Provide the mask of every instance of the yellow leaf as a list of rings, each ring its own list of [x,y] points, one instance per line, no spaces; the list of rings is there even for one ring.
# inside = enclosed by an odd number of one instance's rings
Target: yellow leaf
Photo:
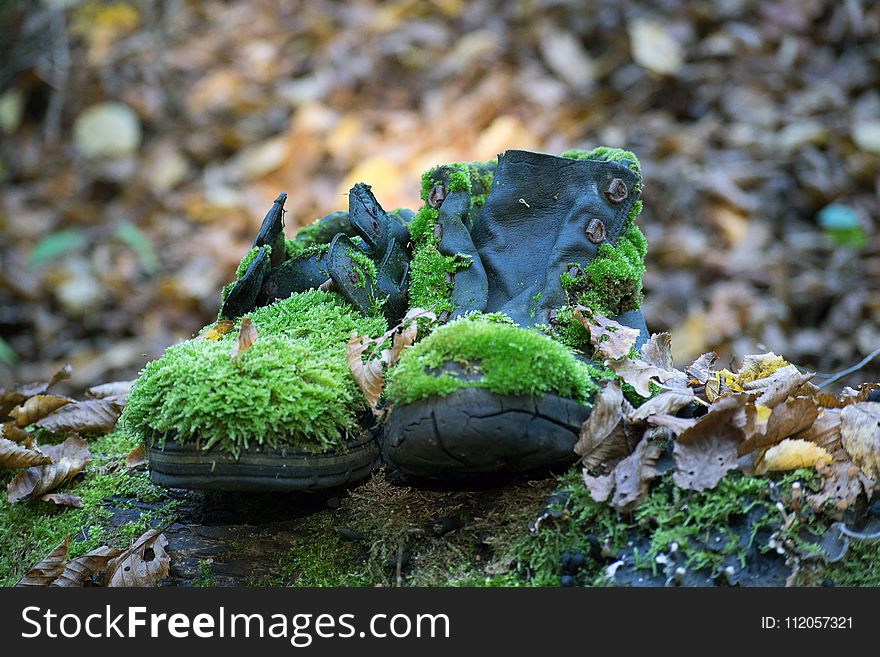
[[[199,336],[201,338],[213,341],[217,341],[223,335],[231,331],[234,326],[234,322],[228,319],[224,319],[219,321],[207,331]]]
[[[760,379],[766,378],[782,367],[787,367],[789,363],[771,351],[765,354],[748,355],[743,358],[743,364],[737,375],[738,383],[742,385]]]
[[[764,453],[763,457],[756,467],[756,474],[762,474],[772,471],[786,471],[801,468],[815,467],[819,464],[830,465],[833,457],[823,448],[811,442],[800,439],[786,439],[770,448]]]
[[[756,419],[758,424],[762,426],[766,426],[772,412],[772,408],[762,405],[756,405]]]

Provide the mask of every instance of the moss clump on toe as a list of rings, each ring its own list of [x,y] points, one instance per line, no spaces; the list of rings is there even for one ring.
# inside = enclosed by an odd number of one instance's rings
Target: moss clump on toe
[[[397,365],[391,370],[386,395],[393,404],[405,404],[433,396],[442,396],[464,388],[484,388],[498,394],[539,396],[548,392],[587,403],[598,389],[594,381],[599,372],[593,367],[578,360],[568,348],[537,332],[474,314],[451,322],[439,328],[412,348],[405,351]]]
[[[229,356],[240,325],[216,341],[198,338],[170,347],[162,357],[146,366],[131,391],[121,422],[126,432],[134,433],[153,443],[173,434],[178,440],[198,442],[204,449],[217,445],[235,454],[253,444],[286,445],[312,452],[343,448],[347,439],[358,432],[357,414],[366,409],[365,402],[349,372],[345,359],[345,345],[352,331],[376,336],[386,329],[384,318],[360,316],[337,294],[311,290],[248,313],[259,333],[254,345],[234,360]]]

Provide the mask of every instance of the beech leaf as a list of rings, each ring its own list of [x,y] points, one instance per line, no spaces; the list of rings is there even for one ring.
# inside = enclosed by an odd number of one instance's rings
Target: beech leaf
[[[573,312],[573,316],[590,332],[591,342],[598,356],[605,359],[615,360],[625,358],[633,347],[639,335],[639,331],[625,326],[615,321],[594,312],[586,306],[577,306]]]
[[[639,407],[629,414],[628,418],[632,421],[646,421],[651,415],[673,414],[686,406],[695,399],[694,395],[689,391],[683,390],[671,390],[662,392],[642,403]]]
[[[616,510],[623,512],[628,511],[647,495],[650,481],[659,475],[656,463],[662,451],[658,444],[646,437],[636,447],[632,454],[618,463],[614,470],[615,490],[610,503]]]
[[[86,390],[86,396],[97,399],[114,398],[121,400],[125,399],[130,391],[134,381],[116,381],[94,386]]]
[[[48,493],[40,497],[41,501],[51,502],[58,506],[62,506],[76,508],[83,508],[83,503],[80,497],[72,494],[64,493]]]
[[[869,498],[875,485],[875,481],[865,476],[856,464],[849,460],[843,461],[833,461],[830,465],[818,464],[816,469],[822,479],[823,486],[820,492],[810,495],[808,499],[811,505],[819,509],[828,502],[835,505],[838,511],[842,511],[856,503],[859,496],[864,492]]]
[[[832,457],[825,449],[811,442],[800,439],[785,439],[765,451],[756,466],[755,471],[758,475],[773,471],[787,471],[802,468],[811,468],[820,463],[828,465],[832,462]]]
[[[14,442],[22,444],[30,448],[34,447],[35,441],[33,435],[18,426],[13,420],[0,425],[0,437],[5,438]]]
[[[26,385],[16,386],[11,390],[0,390],[0,418],[5,418],[9,413],[11,409],[25,401],[31,397],[45,393],[48,389],[60,382],[70,377],[72,369],[70,364],[67,364],[60,369],[46,382],[31,383]]]
[[[795,366],[791,365],[778,369],[767,377],[743,386],[751,392],[756,391],[762,392],[755,401],[756,404],[770,407],[774,407],[796,393],[800,388],[806,384],[814,377],[814,373],[801,373]]]
[[[594,501],[605,502],[611,496],[610,506],[621,512],[627,512],[647,495],[650,481],[659,474],[655,464],[662,451],[658,444],[646,437],[637,445],[632,453],[617,464],[611,474],[595,477],[584,471],[583,479]]]
[[[692,418],[680,418],[676,416],[668,414],[658,414],[647,417],[648,424],[667,429],[675,436],[679,435],[696,424],[699,420]]]
[[[51,414],[60,408],[74,402],[75,400],[62,396],[41,394],[28,399],[22,404],[14,408],[9,414],[15,419],[17,426],[21,428],[26,427]]]
[[[671,341],[671,334],[665,332],[661,333],[652,334],[649,340],[641,347],[640,352],[644,360],[650,364],[661,368],[670,370],[674,368]]]
[[[124,407],[124,402],[118,397],[102,398],[76,402],[63,406],[52,414],[38,421],[35,426],[53,433],[74,432],[85,434],[106,434],[113,430]]]
[[[44,449],[45,454],[53,460],[50,464],[31,467],[15,476],[9,483],[7,489],[7,501],[12,504],[28,497],[38,497],[53,490],[79,473],[90,459],[88,444],[76,434],[72,432],[62,444],[49,446]]]
[[[59,576],[63,573],[66,564],[70,537],[69,533],[62,543],[55,548],[45,557],[28,571],[15,585],[17,587],[44,587],[49,585]]]
[[[709,352],[702,355],[698,358],[689,366],[685,368],[686,375],[699,384],[705,386],[712,373],[712,366],[717,359],[715,352]]]
[[[200,338],[212,341],[218,341],[221,336],[231,331],[234,327],[234,321],[227,319],[220,320],[203,333],[198,336]]]
[[[232,347],[231,354],[231,358],[234,360],[251,348],[256,341],[258,336],[258,332],[256,327],[249,316],[242,319],[238,335],[235,342]]]
[[[367,336],[358,336],[356,332],[352,332],[346,350],[346,358],[349,369],[355,381],[363,393],[369,406],[375,415],[381,415],[377,410],[377,406],[382,393],[384,382],[383,360],[374,358],[364,363],[363,354],[373,341]]]
[[[840,409],[820,408],[818,417],[810,426],[798,433],[794,437],[812,442],[824,448],[838,460],[849,460],[849,456],[843,447],[841,436],[841,413]]]
[[[614,488],[614,477],[613,473],[608,475],[596,476],[589,475],[587,468],[583,469],[583,479],[586,486],[590,493],[592,499],[597,502],[606,502],[610,496]]]
[[[840,415],[840,430],[842,443],[854,463],[869,477],[876,480],[880,478],[880,402],[858,402],[843,409]]]
[[[681,373],[674,370],[669,370],[657,367],[640,359],[626,358],[622,360],[608,360],[605,364],[626,383],[633,386],[637,393],[643,397],[650,397],[652,393],[650,386],[651,382],[661,384],[681,376]]]
[[[98,579],[108,567],[109,563],[121,553],[120,549],[103,546],[90,551],[86,554],[68,561],[63,571],[49,586],[54,587],[81,587]]]
[[[114,559],[109,566],[105,576],[109,587],[152,587],[169,574],[170,568],[170,558],[165,549],[168,543],[167,538],[158,530],[153,529],[147,531],[136,540],[133,546]]]
[[[622,423],[623,415],[622,406],[624,399],[619,384],[615,381],[608,381],[593,400],[593,408],[589,417],[582,426],[579,439],[574,448],[575,453],[579,455],[584,466],[589,470],[594,470],[614,459],[625,457],[632,452],[632,447],[629,443]]]
[[[744,455],[753,451],[773,446],[782,440],[809,428],[819,416],[819,410],[814,401],[809,398],[803,397],[787,400],[772,409],[767,420],[766,427],[762,428],[759,423],[746,428],[746,439],[738,447],[739,454]],[[758,411],[767,407],[755,406]]]
[[[0,438],[0,468],[12,469],[43,465],[51,462],[51,458],[45,454],[37,450],[29,448],[25,446],[4,438]]]
[[[737,467],[737,447],[745,435],[737,420],[742,411],[745,400],[740,397],[726,397],[718,400],[702,418],[678,437],[673,448],[673,457],[675,464],[673,479],[676,485],[683,489],[700,491],[714,488],[727,472]]]
[[[130,451],[126,458],[126,468],[136,468],[145,464],[146,462],[146,454],[144,445],[140,445]]]

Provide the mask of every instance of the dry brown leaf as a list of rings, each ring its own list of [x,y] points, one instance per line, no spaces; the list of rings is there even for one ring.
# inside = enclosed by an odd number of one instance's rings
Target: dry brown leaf
[[[625,457],[632,452],[634,444],[630,444],[623,423],[623,413],[622,406],[624,399],[619,384],[615,381],[608,381],[594,399],[592,412],[582,426],[579,439],[574,448],[575,453],[579,455],[584,466],[589,470],[595,470],[615,459]]]
[[[689,366],[685,368],[686,375],[699,384],[705,386],[712,375],[712,366],[717,359],[715,352],[709,352],[702,355],[698,358]]]
[[[869,477],[876,480],[880,479],[880,402],[858,402],[843,409],[840,415],[840,431],[842,444],[855,464]]]
[[[615,485],[615,490],[610,502],[611,506],[620,512],[627,512],[647,495],[650,481],[658,476],[659,472],[656,468],[656,463],[663,450],[657,444],[646,436],[636,447],[632,454],[617,464],[613,473]]]
[[[116,382],[111,382],[91,387],[85,391],[86,396],[97,399],[114,398],[121,399],[125,399],[130,391],[134,381],[118,381]]]
[[[812,399],[804,397],[790,399],[773,408],[767,421],[766,427],[761,427],[759,422],[745,427],[746,438],[739,446],[738,451],[741,456],[757,450],[771,447],[784,439],[807,429],[814,423],[818,416],[819,410]]]
[[[54,433],[71,432],[76,432],[84,434],[106,434],[113,430],[125,404],[117,397],[89,400],[72,403],[62,407],[54,413],[38,421],[35,426]]]
[[[81,587],[94,582],[101,577],[102,573],[108,568],[109,563],[121,553],[120,549],[103,546],[91,551],[86,554],[68,561],[62,573],[50,583],[50,587]]]
[[[607,360],[606,365],[612,370],[626,383],[633,386],[637,393],[643,397],[651,397],[650,383],[662,384],[680,377],[681,373],[674,370],[668,370],[654,366],[642,360],[626,358],[622,360]]]
[[[251,348],[256,341],[258,336],[258,332],[256,326],[248,316],[242,319],[238,335],[235,342],[232,347],[231,352],[231,358],[234,360],[245,353]]]
[[[649,340],[641,347],[640,352],[644,360],[650,364],[663,369],[674,369],[671,339],[671,334],[665,332],[652,334]]]
[[[158,530],[149,530],[136,540],[132,547],[124,552],[111,562],[105,575],[109,587],[153,587],[163,578],[167,576],[170,570],[170,558],[165,549],[168,543],[167,538]]]
[[[823,487],[820,492],[810,495],[808,499],[811,505],[816,508],[820,508],[827,503],[832,503],[841,512],[856,502],[859,496],[863,493],[870,497],[876,482],[865,476],[856,464],[851,461],[834,461],[829,465],[819,464],[816,468],[822,479]]]
[[[705,490],[714,488],[727,472],[737,467],[737,447],[744,437],[741,426],[745,398],[732,396],[720,398],[698,422],[683,432],[677,439],[673,449],[673,456],[675,463],[674,482],[681,488],[689,490]]]
[[[22,444],[29,448],[34,449],[36,444],[34,436],[27,431],[18,427],[14,421],[9,421],[0,425],[0,436],[17,443]]]
[[[420,308],[413,308],[408,312],[400,323],[377,338],[366,336],[359,336],[353,331],[346,348],[346,360],[351,373],[364,395],[374,415],[379,419],[385,412],[377,409],[384,385],[384,368],[395,363],[404,349],[414,343],[417,336],[418,326],[417,320],[424,319],[433,322],[437,320],[436,313]],[[392,346],[375,353],[377,349],[385,344],[390,338]],[[372,350],[364,363],[364,355],[370,347]]]
[[[841,419],[841,410],[832,408],[820,408],[818,417],[810,426],[792,437],[806,440],[814,443],[827,450],[836,460],[849,460],[849,456],[843,448],[840,429]]]
[[[221,319],[210,328],[198,336],[200,338],[212,341],[217,341],[223,335],[231,331],[234,327],[234,321],[227,319]]]
[[[8,502],[14,503],[28,497],[38,497],[53,490],[69,479],[78,474],[90,459],[88,444],[76,434],[72,432],[62,444],[45,447],[44,452],[53,460],[50,464],[32,467],[16,475],[9,483],[7,488]]]
[[[367,402],[374,414],[378,414],[377,407],[384,385],[383,361],[379,359],[372,359],[364,363],[363,354],[372,343],[372,339],[366,336],[359,336],[353,331],[348,342],[346,352],[346,359],[350,372],[366,398]]]
[[[407,312],[400,324],[385,334],[384,338],[391,334],[392,342],[391,352],[387,358],[387,362],[389,366],[397,362],[401,352],[407,347],[412,345],[416,341],[418,330],[418,324],[417,319],[426,319],[432,322],[436,321],[437,318],[435,313],[421,308],[413,308]],[[385,339],[380,338],[380,339],[383,343]]]
[[[41,496],[39,500],[53,503],[57,506],[61,506],[75,508],[83,508],[83,504],[82,499],[78,496],[66,493],[50,493]]]
[[[67,397],[52,395],[38,395],[28,399],[22,404],[14,408],[9,414],[15,419],[17,426],[21,428],[26,427],[51,414],[60,408],[76,401]]]
[[[593,476],[589,474],[588,469],[584,468],[583,473],[583,478],[585,485],[589,491],[592,499],[597,502],[606,502],[611,495],[615,485],[613,472],[612,474],[597,476]]]
[[[145,464],[146,462],[145,446],[140,445],[129,452],[126,458],[126,467],[131,468],[136,468]]]
[[[591,342],[598,356],[605,359],[615,360],[625,358],[633,347],[639,335],[639,331],[628,327],[594,312],[586,306],[577,306],[573,312],[573,316],[590,332]]]
[[[696,424],[698,420],[693,418],[680,418],[673,415],[666,414],[650,415],[647,419],[648,424],[667,429],[675,436],[679,435]]]
[[[15,585],[17,587],[43,587],[48,586],[64,571],[67,559],[70,535],[67,535],[62,543],[55,548],[45,557],[28,571]]]
[[[686,406],[695,399],[694,395],[687,390],[668,390],[660,393],[643,403],[636,409],[627,416],[630,421],[645,421],[652,415],[673,414]]]
[[[25,446],[4,438],[0,438],[0,468],[14,469],[19,468],[43,465],[51,462],[51,458],[42,452]]]
[[[772,408],[789,397],[797,394],[800,388],[806,384],[814,377],[813,373],[802,373],[793,366],[787,366],[776,371],[767,378],[752,382],[747,389],[751,391],[761,391],[760,396],[755,400],[756,404]]]
[[[827,465],[831,463],[832,459],[831,454],[814,443],[800,439],[785,439],[765,451],[755,467],[755,473],[760,475],[773,471],[788,471],[793,469],[814,467],[820,463]]]
[[[0,390],[0,419],[5,419],[9,413],[15,406],[19,405],[31,397],[45,393],[48,389],[60,382],[70,377],[72,369],[70,364],[66,364],[53,375],[49,381],[28,384],[20,386],[16,386],[11,390]]]

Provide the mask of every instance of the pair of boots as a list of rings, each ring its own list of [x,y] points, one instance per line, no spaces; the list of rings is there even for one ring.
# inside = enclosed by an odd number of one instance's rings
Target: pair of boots
[[[174,487],[249,490],[308,490],[350,484],[369,476],[380,459],[409,475],[443,477],[502,472],[546,471],[574,462],[573,448],[601,378],[609,373],[590,361],[589,333],[571,315],[579,303],[648,335],[639,309],[646,242],[634,221],[641,208],[641,176],[635,155],[619,149],[601,148],[556,156],[509,150],[492,162],[443,165],[423,174],[421,209],[385,211],[365,184],[355,184],[349,195],[349,211],[329,214],[287,240],[283,230],[285,193],[277,198],[232,283],[223,290],[219,322],[198,337],[171,348],[144,369],[129,396],[121,426],[146,440],[153,481]],[[432,326],[420,325],[418,338],[385,373],[383,420],[377,424],[347,367],[346,350],[351,334],[379,336],[415,307],[430,310],[439,318]],[[245,316],[256,329],[257,339],[242,352],[238,334]]]

